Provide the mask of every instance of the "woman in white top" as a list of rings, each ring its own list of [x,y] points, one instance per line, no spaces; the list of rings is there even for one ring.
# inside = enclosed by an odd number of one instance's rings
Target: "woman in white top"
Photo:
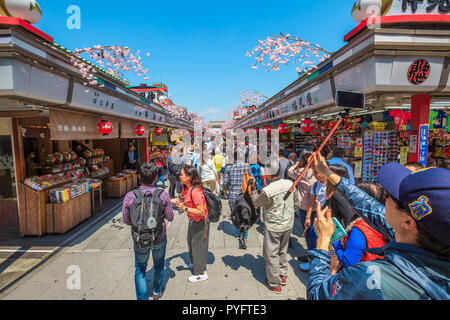
[[[198,167],[199,174],[204,188],[208,188],[212,192],[216,194],[216,184],[220,183],[219,177],[213,160],[212,160],[210,155],[205,152],[204,152],[199,166]]]

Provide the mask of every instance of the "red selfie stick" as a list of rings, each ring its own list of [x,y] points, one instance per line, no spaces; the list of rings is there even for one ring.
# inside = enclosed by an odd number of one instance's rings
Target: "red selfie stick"
[[[341,117],[330,132],[328,136],[325,139],[322,144],[319,148],[311,157],[307,165],[302,172],[298,178],[290,189],[286,194],[283,199],[285,201],[287,200],[300,181],[306,173],[311,166],[313,162],[315,157],[320,153],[327,143],[332,136],[333,136],[337,129],[341,124],[344,119]]]

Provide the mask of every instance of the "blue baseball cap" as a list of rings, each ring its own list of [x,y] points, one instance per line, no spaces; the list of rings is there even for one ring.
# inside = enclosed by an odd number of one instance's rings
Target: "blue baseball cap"
[[[450,246],[450,170],[442,168],[427,168],[413,172],[398,163],[389,163],[381,168],[378,175],[379,182],[387,192],[401,202],[403,206],[428,234],[446,244]]]

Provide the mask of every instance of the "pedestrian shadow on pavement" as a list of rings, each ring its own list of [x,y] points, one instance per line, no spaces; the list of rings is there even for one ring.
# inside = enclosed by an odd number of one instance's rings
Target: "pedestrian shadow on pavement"
[[[300,270],[299,266],[301,262],[300,261],[296,259],[292,259],[289,263],[291,266],[297,278],[306,286],[307,286],[308,276],[308,272],[303,272],[305,271]]]
[[[239,271],[241,267],[248,270],[252,272],[252,276],[258,281],[263,284],[265,283],[265,262],[262,256],[258,255],[256,258],[250,254],[246,254],[242,256],[231,256],[229,255],[221,257],[225,265],[235,271]]]
[[[166,287],[169,280],[176,277],[176,270],[179,271],[190,270],[187,265],[190,263],[189,254],[188,252],[184,252],[167,258],[167,256],[165,260],[165,272],[164,276],[163,287]],[[154,274],[155,272],[154,267],[148,271],[146,275],[147,279],[149,293],[151,296],[154,280]],[[181,266],[180,265],[175,267],[175,272],[172,268],[173,260],[179,258],[181,258],[185,264]],[[215,261],[215,257],[213,253],[209,252],[208,253],[207,265],[212,265]]]
[[[233,224],[231,222],[227,221],[221,221],[217,229],[218,231],[222,231],[226,234],[230,236],[237,237],[237,230]]]

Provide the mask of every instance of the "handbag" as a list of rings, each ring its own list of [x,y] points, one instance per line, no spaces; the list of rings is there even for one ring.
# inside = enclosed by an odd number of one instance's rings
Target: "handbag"
[[[248,192],[250,196],[251,194],[251,189],[248,190],[248,186],[249,186],[251,180],[254,180],[250,178],[250,175],[248,171],[248,167],[244,164],[243,165],[243,172],[242,189],[242,193],[244,193]]]

